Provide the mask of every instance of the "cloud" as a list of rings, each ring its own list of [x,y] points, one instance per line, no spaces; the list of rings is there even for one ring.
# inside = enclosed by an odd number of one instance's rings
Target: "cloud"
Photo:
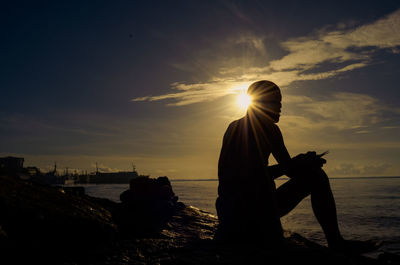
[[[237,39],[234,41],[238,44],[243,44],[248,45],[259,52],[261,53],[259,54],[265,55],[266,53],[264,42],[263,38],[258,37],[250,35],[246,36],[242,35],[244,36],[241,36]]]
[[[236,66],[229,69],[221,68],[212,79],[200,83],[174,83],[170,86],[173,92],[157,96],[148,96],[135,98],[131,101],[151,101],[170,100],[169,105],[179,106],[202,102],[209,101],[234,93],[231,87],[243,82],[250,83],[255,80],[265,79],[272,80],[282,87],[288,86],[295,81],[320,80],[330,78],[357,69],[365,67],[374,63],[374,56],[378,50],[386,49],[390,52],[398,54],[400,43],[400,9],[385,17],[371,23],[347,29],[343,24],[333,31],[321,30],[311,35],[287,40],[280,44],[288,54],[281,58],[270,62],[266,66],[258,67],[245,67]],[[236,38],[236,41],[229,41],[232,45],[243,43],[257,51],[258,55],[265,55],[265,48],[262,37],[251,35],[244,35]]]
[[[324,62],[332,62],[341,63],[359,60],[362,62],[352,63],[342,68],[337,69],[336,72],[341,72],[351,70],[365,66],[369,63],[374,49],[364,50],[362,49],[373,47],[377,49],[391,48],[394,49],[400,45],[400,10],[396,11],[386,17],[369,24],[350,30],[337,30],[328,32],[322,31],[314,36],[297,38],[282,43],[282,46],[290,53],[279,60],[271,62],[270,66],[275,70],[289,70],[294,68],[304,71],[312,68]]]
[[[295,96],[289,95],[285,98],[283,104],[289,108],[281,122],[281,127],[291,130],[295,128],[299,132],[300,130],[307,131],[310,129],[324,129],[349,130],[355,133],[368,133],[368,127],[375,126],[383,120],[384,114],[393,111],[378,100],[368,95],[357,93],[337,92],[331,94],[324,99],[315,99],[304,96]]]
[[[132,99],[132,101],[153,101],[166,100],[170,99],[175,100],[175,102],[167,104],[168,105],[180,106],[213,100],[225,96],[229,94],[233,94],[237,92],[235,92],[242,83],[243,82],[224,80],[222,81],[217,79],[209,83],[184,84],[182,83],[172,83],[171,88],[177,92],[173,93],[170,93],[158,96],[151,96],[143,97]]]
[[[313,121],[317,121],[317,123],[327,123],[331,126],[341,129],[358,127],[375,124],[380,120],[381,112],[385,107],[376,99],[370,96],[364,94],[339,92],[332,95],[329,99],[323,100],[315,100],[298,104],[298,105],[306,114],[306,116],[312,117]]]
[[[252,21],[249,16],[247,16],[237,4],[233,2],[223,1],[225,2],[222,2],[226,7],[237,19],[242,20],[242,21],[247,23],[251,23]]]
[[[388,164],[364,165],[356,165],[352,163],[343,163],[339,165],[330,170],[329,169],[329,174],[335,176],[383,176],[392,165]]]
[[[372,133],[378,135],[384,134],[388,137],[399,128],[397,125],[400,118],[400,108],[386,105],[380,100],[366,94],[345,92],[326,92],[324,97],[312,98],[312,97],[293,95],[286,95],[283,99],[283,115],[280,121],[280,126],[283,131],[291,133],[293,137],[297,138],[301,135],[309,137],[310,131],[324,135],[341,135],[343,138],[343,132],[347,135],[362,134],[368,134]]]

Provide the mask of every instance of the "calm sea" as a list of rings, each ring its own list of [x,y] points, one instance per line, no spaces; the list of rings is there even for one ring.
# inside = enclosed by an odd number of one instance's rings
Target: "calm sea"
[[[336,201],[341,231],[345,238],[367,240],[365,239],[381,240],[385,242],[381,250],[393,253],[400,254],[400,178],[377,177],[375,178],[367,178],[331,179],[332,188]],[[182,202],[212,213],[216,215],[215,204],[217,193],[218,180],[194,181],[172,180],[173,190]],[[281,219],[284,229],[296,232],[315,242],[326,245],[322,231],[312,213],[310,199],[306,198],[290,213]],[[118,202],[120,193],[128,188],[129,185],[113,184],[105,185],[85,185],[87,195],[108,198]],[[278,179],[277,186],[287,181]]]

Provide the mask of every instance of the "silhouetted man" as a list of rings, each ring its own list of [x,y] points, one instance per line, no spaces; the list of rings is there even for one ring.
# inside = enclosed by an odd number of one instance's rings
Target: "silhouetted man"
[[[322,165],[327,162],[313,151],[291,158],[285,146],[280,129],[276,124],[279,120],[281,108],[281,92],[277,85],[266,80],[253,83],[248,89],[248,93],[252,98],[252,102],[245,116],[231,123],[225,133],[218,166],[219,185],[218,190],[219,196],[216,203],[219,225],[216,238],[228,241],[251,241],[275,246],[283,241],[283,235],[280,218],[290,212],[302,200],[310,194],[314,213],[325,234],[329,247],[340,250],[347,250],[355,252],[369,251],[373,246],[368,242],[352,241],[344,240],[341,235],[338,226],[335,203],[328,177],[322,169]],[[277,189],[273,180],[283,175],[289,176],[289,180]],[[272,153],[279,165],[268,166],[268,159]]]

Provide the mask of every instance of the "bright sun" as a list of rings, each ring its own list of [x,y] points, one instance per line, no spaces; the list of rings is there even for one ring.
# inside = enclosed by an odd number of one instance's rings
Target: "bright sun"
[[[248,106],[250,105],[252,101],[251,96],[246,93],[247,92],[243,92],[239,94],[237,98],[237,103],[240,109],[247,110]]]

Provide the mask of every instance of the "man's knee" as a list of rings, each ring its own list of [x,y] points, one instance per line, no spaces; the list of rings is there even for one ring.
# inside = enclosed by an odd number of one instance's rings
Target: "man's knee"
[[[318,169],[313,169],[310,175],[310,182],[311,188],[319,188],[322,186],[330,185],[329,184],[329,179],[327,175],[322,168],[316,168]]]
[[[314,168],[316,169],[311,169],[301,173],[295,176],[296,182],[300,184],[302,186],[307,190],[311,191],[313,188],[317,188],[321,186],[321,185],[325,185],[329,184],[329,180],[327,175],[326,174],[322,169],[323,168]]]

